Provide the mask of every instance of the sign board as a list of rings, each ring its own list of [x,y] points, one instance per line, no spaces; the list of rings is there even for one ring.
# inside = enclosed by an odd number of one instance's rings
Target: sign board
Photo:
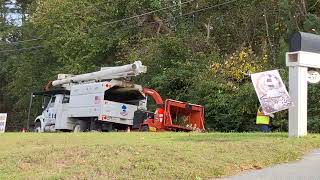
[[[0,113],[0,133],[6,132],[5,131],[7,117],[7,114],[5,113]]]
[[[282,80],[278,71],[276,70],[271,70],[273,71],[269,71],[258,73],[252,74],[251,77],[253,84],[263,111],[266,115],[281,111],[287,109],[292,106],[293,106],[293,103],[285,86]]]
[[[317,71],[313,70],[309,70],[308,73],[307,81],[310,83],[315,84],[320,82],[320,73]]]

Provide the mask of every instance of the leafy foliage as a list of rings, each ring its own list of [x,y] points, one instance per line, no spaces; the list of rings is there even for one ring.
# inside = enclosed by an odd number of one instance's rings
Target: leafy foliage
[[[19,0],[16,5],[25,16],[23,24],[20,28],[5,21],[7,10],[6,6],[0,6],[0,40],[4,45],[0,45],[0,74],[2,78],[0,85],[0,111],[9,111],[9,129],[15,130],[24,127],[30,92],[41,90],[48,81],[54,79],[57,73],[81,73],[93,71],[102,66],[118,65],[140,60],[148,67],[148,73],[134,79],[138,83],[158,90],[163,97],[187,101],[204,105],[206,109],[206,124],[207,128],[218,131],[248,131],[255,130],[255,122],[256,111],[259,104],[252,86],[248,73],[258,72],[271,69],[281,69],[282,79],[287,80],[287,72],[284,62],[284,55],[287,50],[289,34],[297,30],[310,32],[318,34],[320,30],[320,3],[316,0],[305,1],[301,0],[244,0],[199,11],[204,8],[214,6],[226,2],[221,0],[200,0],[179,5],[179,0],[132,0],[128,1],[68,0]],[[319,102],[316,98],[319,90],[317,86],[310,86],[309,101],[309,129],[315,132],[319,132]],[[287,112],[277,113],[274,123],[278,130],[287,130]],[[164,10],[125,20],[120,20],[127,17],[131,17],[164,7]],[[12,43],[18,41],[37,39],[40,40]],[[27,48],[39,46],[42,48],[31,49]],[[1,52],[7,50],[18,50],[20,51]],[[6,1],[0,0],[1,5]]]

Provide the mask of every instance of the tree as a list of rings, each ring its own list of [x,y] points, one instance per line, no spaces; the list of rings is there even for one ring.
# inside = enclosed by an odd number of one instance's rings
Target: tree
[[[14,129],[18,129],[23,126],[29,97],[31,92],[40,90],[50,80],[55,79],[57,73],[81,73],[94,71],[100,67],[124,64],[138,60],[142,60],[149,68],[147,74],[134,79],[137,83],[156,89],[165,97],[202,104],[206,107],[206,124],[208,128],[221,131],[245,131],[254,130],[255,113],[258,103],[247,72],[255,72],[273,69],[282,69],[283,78],[287,79],[287,73],[284,61],[284,54],[287,50],[290,34],[295,31],[305,31],[319,34],[320,24],[320,3],[316,0],[290,0],[244,0],[226,4],[221,0],[210,0],[186,1],[172,0],[168,1],[160,0],[105,1],[91,0],[18,0],[16,4],[25,18],[22,26],[15,26],[5,21],[6,8],[3,4],[5,0],[0,0],[2,4],[1,9],[0,41],[4,42],[8,41],[13,42],[34,39],[39,40],[20,43],[8,43],[4,46],[0,46],[0,75],[6,79],[0,82],[0,99],[3,108],[10,112],[9,121],[9,126]],[[316,123],[319,103],[313,98],[310,110],[312,127],[319,127]],[[286,129],[286,111],[277,115],[275,122],[282,130]],[[311,87],[310,97],[318,92],[318,87]],[[2,54],[1,50],[15,50]],[[31,47],[40,47],[42,48],[27,49]]]

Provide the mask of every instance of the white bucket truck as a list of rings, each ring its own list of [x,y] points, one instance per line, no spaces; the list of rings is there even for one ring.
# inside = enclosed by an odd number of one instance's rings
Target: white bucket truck
[[[44,96],[43,111],[35,120],[35,132],[42,132],[69,131],[79,132],[88,131],[102,131],[125,130],[133,126],[134,113],[139,109],[146,110],[146,100],[143,89],[140,85],[130,83],[126,79],[132,76],[136,76],[147,71],[140,61],[136,61],[135,63],[122,66],[101,68],[101,70],[96,72],[79,75],[59,74],[57,80],[51,82],[46,86],[46,90],[42,92],[36,92],[32,94],[30,104],[28,117],[30,117],[30,113],[33,97],[39,95]]]

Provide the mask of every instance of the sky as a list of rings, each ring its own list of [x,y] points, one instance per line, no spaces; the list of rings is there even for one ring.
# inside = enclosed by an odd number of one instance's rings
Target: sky
[[[7,13],[6,18],[6,20],[14,25],[19,26],[23,25],[22,24],[22,16],[23,18],[22,14],[14,12],[10,12],[17,8],[18,8],[20,7],[16,6],[16,0],[10,0],[11,3],[6,4],[5,7],[7,7],[9,9],[9,13]]]

